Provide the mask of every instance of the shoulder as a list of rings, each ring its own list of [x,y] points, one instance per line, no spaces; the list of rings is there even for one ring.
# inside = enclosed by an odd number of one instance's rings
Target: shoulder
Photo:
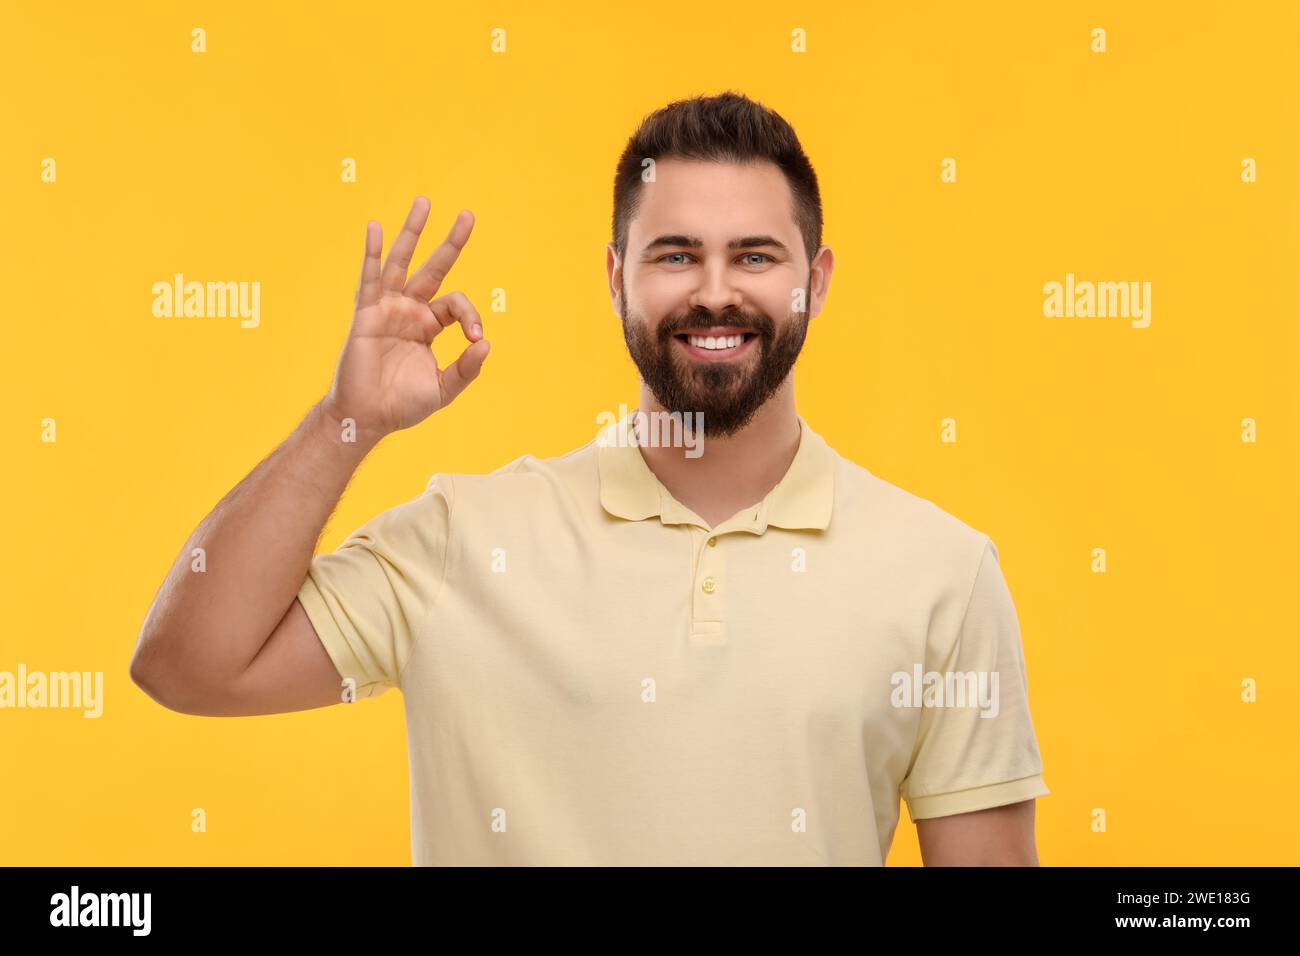
[[[487,473],[439,473],[430,477],[426,491],[438,490],[460,506],[490,503],[494,508],[509,509],[512,505],[535,506],[543,499],[573,499],[598,490],[598,474],[596,462],[597,442],[593,439],[587,443],[561,455],[544,457],[526,453]]]
[[[875,552],[885,554],[909,568],[925,568],[949,578],[972,580],[988,549],[995,549],[990,536],[932,500],[889,481],[831,448],[835,469],[835,487],[831,527],[860,539]]]

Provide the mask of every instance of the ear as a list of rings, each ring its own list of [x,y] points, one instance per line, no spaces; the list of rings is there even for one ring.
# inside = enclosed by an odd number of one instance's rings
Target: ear
[[[823,245],[814,258],[810,266],[810,287],[809,320],[820,314],[828,294],[830,281],[834,266],[834,254],[830,247]]]
[[[607,277],[612,306],[615,314],[621,321],[623,304],[621,300],[622,270],[622,264],[619,258],[615,244],[611,241],[607,246],[607,254],[606,261]]]

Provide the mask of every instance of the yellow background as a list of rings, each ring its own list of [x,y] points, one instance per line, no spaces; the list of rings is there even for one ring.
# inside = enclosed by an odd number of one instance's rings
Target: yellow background
[[[524,453],[558,455],[592,438],[598,412],[636,405],[636,377],[607,295],[604,270],[615,159],[641,117],[676,97],[737,89],[774,108],[793,123],[819,175],[836,272],[796,373],[800,413],[843,454],[993,536],[1018,609],[1049,796],[1038,801],[1038,849],[1043,864],[1279,864],[1296,862],[1297,402],[1300,26],[1292,4],[819,4],[159,3],[113,7],[7,2],[0,17],[0,277],[4,284],[5,622],[0,670],[104,670],[105,715],[89,721],[76,710],[0,710],[0,862],[8,864],[409,864],[406,736],[399,692],[356,706],[258,718],[198,719],[165,711],[131,684],[127,668],[140,625],[165,573],[202,516],[280,441],[328,387],[351,313],[367,217],[383,222],[386,249],[416,193],[433,203],[419,262],[463,207],[476,213],[475,233],[443,291],[464,290],[483,313],[493,352],[482,377],[445,413],[386,440],[360,470],[320,542],[326,551],[375,514],[418,495],[434,471],[486,472]],[[1042,285],[1069,272],[1081,279],[1152,282],[1152,324],[1043,317]],[[196,281],[260,281],[262,321],[153,318],[151,285],[179,272]],[[914,830],[903,810],[889,864],[919,863]],[[452,331],[434,349],[445,362],[464,344]],[[939,182],[944,156],[957,159],[958,183]],[[507,290],[508,312],[489,313],[491,289]],[[359,182],[339,181],[344,157],[357,159]],[[1107,549],[1108,573],[1090,571],[1092,548]],[[1258,160],[1258,183],[1240,181],[1245,156]],[[1107,30],[1107,53],[1090,52],[1092,28]],[[1258,421],[1258,443],[1240,441],[1244,417]],[[207,833],[191,833],[192,808],[207,810]],[[57,160],[57,183],[39,181],[43,158]],[[807,30],[807,53],[790,52],[792,29]],[[192,28],[207,30],[207,53],[191,52]],[[491,53],[492,28],[507,30],[507,52]],[[57,420],[57,443],[40,442],[44,417]],[[956,444],[939,441],[945,417],[959,424]],[[1241,702],[1245,677],[1258,681],[1258,703]],[[1092,809],[1106,810],[1107,832],[1092,832]]]

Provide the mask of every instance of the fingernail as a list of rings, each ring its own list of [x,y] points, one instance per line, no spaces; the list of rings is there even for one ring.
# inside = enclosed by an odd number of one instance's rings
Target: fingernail
[[[481,324],[476,323],[472,327],[472,333],[477,336],[482,335],[482,329]]]

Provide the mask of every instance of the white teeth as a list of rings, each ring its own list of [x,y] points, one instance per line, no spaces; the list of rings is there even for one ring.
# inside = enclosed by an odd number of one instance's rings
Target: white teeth
[[[688,340],[692,346],[714,350],[721,350],[735,347],[743,343],[744,335],[737,335],[718,337],[689,335]]]

